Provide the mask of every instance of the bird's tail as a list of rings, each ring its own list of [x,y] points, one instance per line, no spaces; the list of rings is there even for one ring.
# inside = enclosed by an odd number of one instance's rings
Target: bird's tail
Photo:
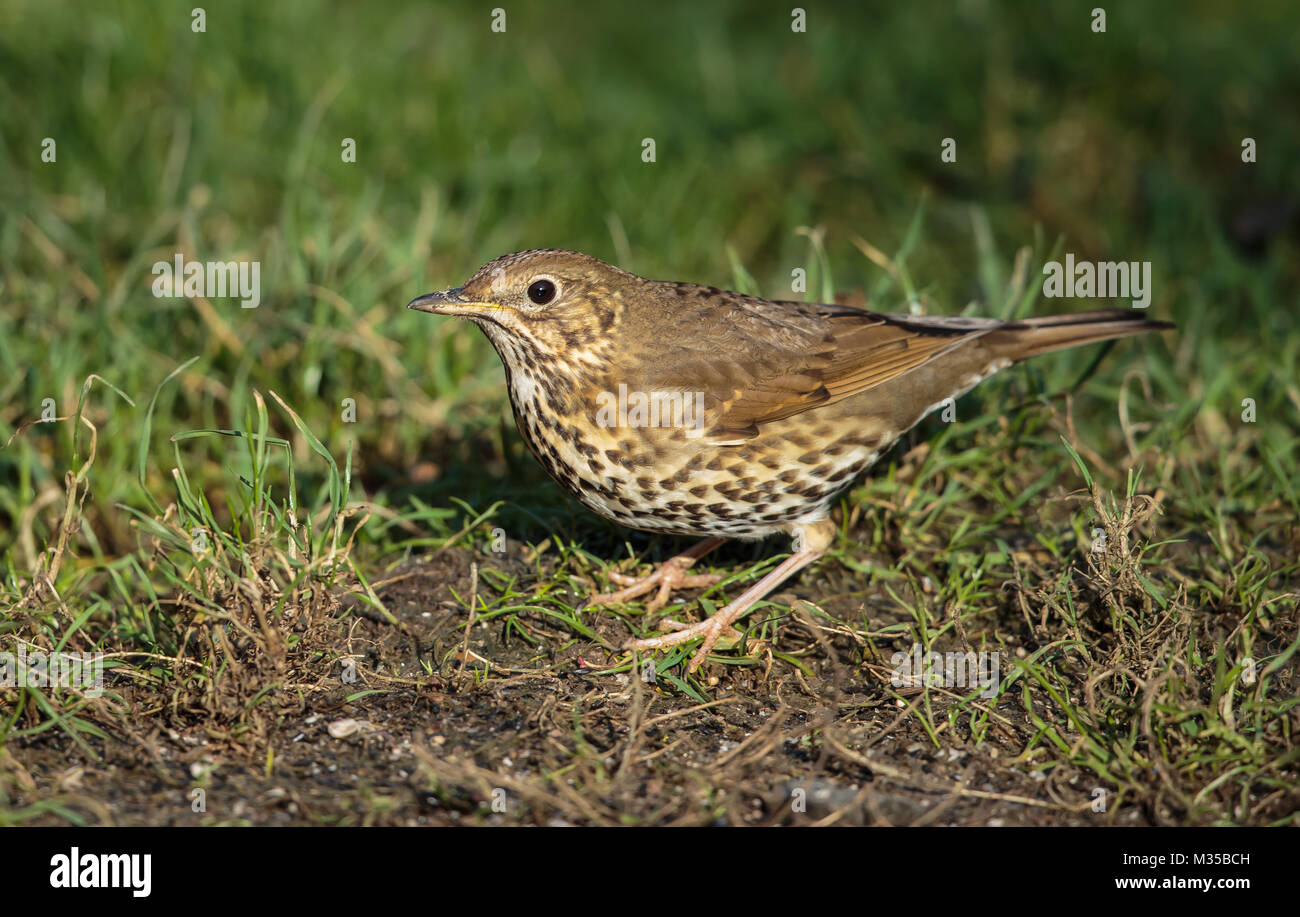
[[[1031,318],[1007,322],[985,336],[982,341],[997,353],[1012,360],[1018,360],[1053,351],[1121,337],[1175,328],[1172,323],[1148,319],[1142,313],[1129,310],[1117,309]]]

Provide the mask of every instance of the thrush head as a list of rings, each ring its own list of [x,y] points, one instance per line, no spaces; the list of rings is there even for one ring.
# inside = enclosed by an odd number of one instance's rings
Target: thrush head
[[[465,318],[477,324],[489,338],[509,371],[522,369],[524,365],[541,361],[546,364],[582,363],[584,355],[590,357],[603,339],[607,339],[628,293],[645,280],[590,256],[572,251],[545,249],[508,254],[483,265],[463,286],[421,296],[409,303],[410,309]]]

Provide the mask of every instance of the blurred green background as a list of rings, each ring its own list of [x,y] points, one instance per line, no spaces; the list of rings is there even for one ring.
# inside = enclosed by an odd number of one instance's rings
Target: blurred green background
[[[413,295],[459,283],[490,257],[527,247],[574,247],[646,276],[734,286],[788,298],[792,268],[810,271],[810,291],[863,289],[876,309],[905,312],[913,295],[864,254],[862,242],[904,262],[916,299],[927,311],[1003,314],[1016,250],[1030,246],[1029,284],[1054,246],[1091,260],[1151,260],[1154,316],[1179,322],[1149,401],[1172,418],[1162,437],[1224,433],[1242,397],[1257,398],[1262,436],[1277,437],[1273,454],[1294,459],[1300,235],[1300,9],[1292,2],[1108,4],[1105,34],[1091,31],[1095,2],[806,4],[807,32],[794,34],[789,3],[505,4],[506,32],[492,32],[493,4],[242,2],[206,6],[206,32],[191,31],[193,3],[7,1],[0,14],[0,441],[54,400],[60,417],[74,415],[84,379],[95,372],[135,400],[133,407],[98,385],[84,408],[99,432],[82,536],[94,554],[128,551],[136,539],[116,503],[141,504],[136,469],[143,435],[147,486],[164,502],[178,455],[196,485],[220,490],[240,461],[237,445],[217,439],[168,444],[177,431],[244,426],[254,389],[279,393],[340,460],[353,443],[354,496],[401,508],[412,493],[438,503],[458,495],[479,506],[540,482],[510,426],[499,363],[474,328],[405,311]],[[86,457],[86,436],[61,423],[29,427],[0,453],[0,547],[14,572],[28,569],[58,523],[63,475]],[[150,267],[179,253],[198,260],[252,259],[261,262],[262,306],[153,297]],[[1080,408],[1081,432],[1117,441],[1111,403],[1096,419]],[[142,422],[150,398],[169,372],[196,355],[198,360],[161,391],[147,437]],[[1067,385],[1081,364],[1047,361],[1039,371]],[[1213,456],[1236,451],[1221,440],[1204,459],[1212,475],[1231,467]],[[1038,301],[1036,312],[1099,307],[1096,303]],[[1113,386],[1125,367],[1110,360],[1097,384]],[[1258,162],[1242,163],[1244,137],[1258,142]],[[43,138],[57,141],[57,162],[41,161]],[[341,161],[343,138],[356,139],[356,163]],[[945,137],[956,140],[957,162],[939,159]],[[357,400],[357,422],[343,422],[342,399]],[[824,230],[824,261],[803,226]],[[642,161],[643,138],[656,140],[656,162]]]

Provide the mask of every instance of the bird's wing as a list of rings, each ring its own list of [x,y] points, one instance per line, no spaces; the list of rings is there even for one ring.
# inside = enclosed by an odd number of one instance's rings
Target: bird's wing
[[[997,320],[954,317],[921,317],[886,315],[840,306],[768,302],[735,296],[720,323],[715,313],[709,328],[685,329],[679,340],[692,342],[677,357],[651,373],[676,390],[705,392],[705,437],[714,444],[734,444],[759,435],[762,425],[853,396],[922,366],[943,353],[999,326]]]

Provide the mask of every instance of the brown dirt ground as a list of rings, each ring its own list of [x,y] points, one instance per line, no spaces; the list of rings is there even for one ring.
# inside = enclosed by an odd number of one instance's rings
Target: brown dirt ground
[[[783,616],[777,639],[782,651],[802,655],[814,677],[778,660],[770,666],[708,666],[708,704],[632,675],[601,672],[611,655],[597,642],[573,638],[540,613],[522,620],[542,642],[540,651],[517,637],[506,640],[500,619],[471,628],[468,658],[462,655],[472,562],[527,577],[530,569],[516,554],[490,556],[452,549],[392,570],[381,593],[399,626],[366,614],[339,615],[337,601],[313,636],[318,664],[293,670],[271,702],[259,703],[264,673],[239,693],[245,716],[213,717],[211,702],[171,703],[144,710],[127,689],[119,738],[88,738],[97,760],[54,729],[0,754],[0,777],[12,804],[47,799],[91,823],[167,825],[254,824],[516,825],[635,824],[880,824],[901,825],[1138,824],[1174,821],[1175,815],[1138,806],[1112,806],[1110,815],[1092,813],[1089,775],[1057,768],[1047,777],[1015,759],[1035,730],[1013,699],[1001,699],[985,742],[974,744],[960,720],[933,743],[911,712],[881,687],[889,672],[849,630],[813,629],[799,614]],[[836,594],[849,573],[828,565],[807,573],[775,598],[779,603]],[[585,618],[611,647],[628,633],[616,614],[590,613]],[[870,629],[894,622],[889,601],[867,602]],[[935,723],[945,724],[945,694],[932,692]],[[848,607],[821,606],[832,614],[861,615],[860,597]],[[339,677],[342,656],[356,662],[348,681]],[[64,823],[64,816],[50,811],[34,823]]]

